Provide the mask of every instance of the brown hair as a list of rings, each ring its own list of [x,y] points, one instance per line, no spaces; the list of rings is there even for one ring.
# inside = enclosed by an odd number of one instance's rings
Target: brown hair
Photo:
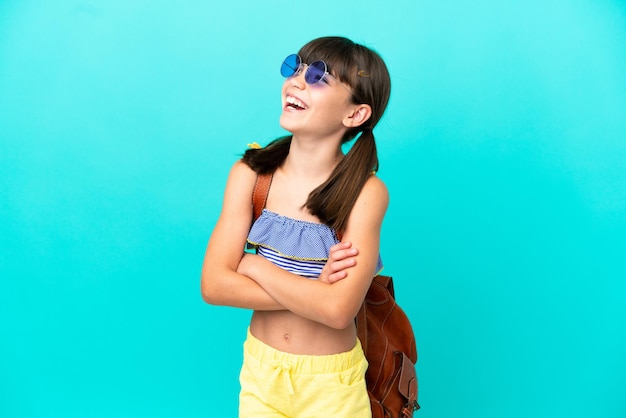
[[[353,92],[352,100],[354,104],[368,104],[372,110],[371,117],[361,126],[348,130],[341,143],[346,143],[360,134],[350,150],[335,168],[327,180],[310,193],[304,206],[324,223],[338,231],[344,231],[350,213],[363,186],[373,171],[378,171],[378,160],[375,139],[372,131],[382,116],[389,100],[390,90],[390,77],[385,63],[377,53],[344,37],[322,37],[308,43],[298,52],[304,62],[325,61],[331,74],[351,87]],[[247,149],[242,160],[258,173],[273,173],[284,161],[289,151],[292,135],[276,139],[263,149]]]

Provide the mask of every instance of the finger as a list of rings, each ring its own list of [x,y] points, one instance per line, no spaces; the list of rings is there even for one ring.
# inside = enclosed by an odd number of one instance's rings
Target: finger
[[[332,274],[342,271],[343,271],[356,265],[356,259],[354,258],[349,258],[347,259],[340,260],[334,262],[329,265],[331,273]]]
[[[347,272],[346,274],[345,270],[343,270],[332,274],[328,276],[328,282],[329,284],[333,284],[347,277]]]
[[[339,261],[353,257],[354,257],[358,254],[358,250],[355,248],[350,248],[346,249],[338,250],[330,254],[329,258],[332,262]]]
[[[331,253],[337,251],[345,249],[350,248],[352,244],[351,242],[346,241],[344,242],[340,242],[334,245],[330,248],[330,251]]]

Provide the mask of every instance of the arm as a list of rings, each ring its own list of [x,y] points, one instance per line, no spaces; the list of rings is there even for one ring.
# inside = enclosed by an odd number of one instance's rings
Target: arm
[[[201,290],[203,298],[208,304],[223,305],[260,310],[282,310],[285,308],[265,291],[259,284],[236,271],[244,253],[244,247],[252,218],[251,196],[256,178],[256,173],[245,164],[239,161],[232,167],[227,183],[221,212],[215,227],[210,237],[202,268],[201,279]]]
[[[379,243],[382,221],[388,205],[388,195],[386,187],[377,177],[372,176],[365,185],[350,215],[344,235],[345,242],[350,242],[360,250],[352,257],[356,263],[348,269],[347,277],[333,284],[320,280],[311,280],[288,273],[262,258],[254,255],[246,255],[241,261],[239,270],[256,281],[270,296],[287,309],[303,317],[319,322],[336,329],[343,329],[351,324],[360,307],[374,275],[379,251]]]
[[[259,310],[284,310],[285,308],[272,297],[256,282],[237,269],[244,254],[243,250],[252,218],[251,198],[257,175],[245,163],[237,162],[231,170],[227,183],[222,210],[208,244],[202,269],[201,280],[201,290],[203,298],[207,303]],[[347,274],[344,270],[356,264],[353,256],[358,252],[348,243],[341,243],[331,247],[331,254],[320,279],[332,283],[344,278]]]

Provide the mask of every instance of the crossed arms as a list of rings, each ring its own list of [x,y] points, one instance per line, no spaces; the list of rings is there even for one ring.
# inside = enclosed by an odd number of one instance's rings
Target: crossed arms
[[[256,175],[245,163],[237,162],[232,168],[227,182],[222,210],[208,244],[202,269],[201,286],[202,296],[207,303],[259,310],[286,310],[336,329],[342,329],[352,322],[360,306],[375,272],[379,249],[380,228],[388,203],[388,195],[385,185],[374,175],[367,181],[350,215],[342,242],[332,247],[327,261],[318,280],[312,280],[287,272],[259,255],[242,252],[251,223],[241,219],[252,219],[251,199]]]

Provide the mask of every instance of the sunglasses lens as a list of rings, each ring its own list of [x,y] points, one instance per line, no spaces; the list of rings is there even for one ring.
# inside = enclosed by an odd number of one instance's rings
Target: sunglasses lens
[[[324,61],[315,61],[309,65],[305,74],[305,81],[309,84],[313,84],[317,83],[322,80],[326,73],[327,68]]]
[[[286,57],[281,66],[281,75],[284,77],[290,77],[294,75],[300,67],[301,61],[300,57],[296,54],[292,54]]]

